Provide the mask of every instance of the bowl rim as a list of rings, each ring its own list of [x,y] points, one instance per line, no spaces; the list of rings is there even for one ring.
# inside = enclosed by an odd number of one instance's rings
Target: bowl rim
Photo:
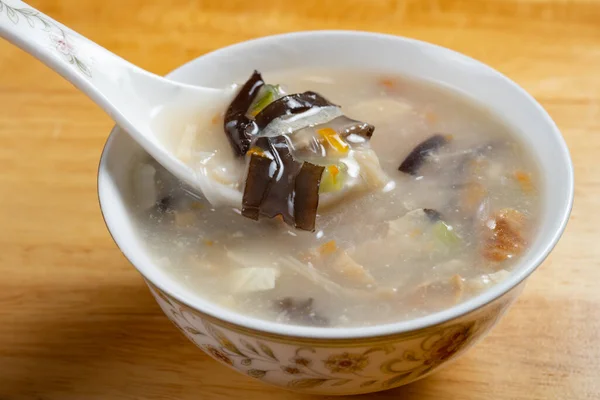
[[[542,118],[552,128],[548,135],[553,136],[559,146],[567,166],[568,178],[564,185],[567,192],[567,200],[558,216],[559,226],[532,261],[514,270],[508,278],[473,297],[444,310],[409,320],[362,327],[344,327],[340,328],[300,326],[273,322],[243,315],[234,311],[218,307],[222,313],[218,314],[208,311],[188,300],[162,282],[156,282],[151,279],[143,268],[135,264],[116,238],[104,211],[102,199],[102,175],[106,170],[106,156],[117,135],[127,134],[117,124],[113,127],[104,146],[98,167],[97,184],[98,199],[102,216],[108,231],[116,245],[128,260],[151,286],[165,293],[177,301],[211,320],[221,322],[225,325],[242,329],[246,332],[252,332],[259,336],[263,334],[273,336],[312,339],[342,340],[394,336],[416,331],[439,325],[471,313],[502,297],[520,284],[544,262],[558,242],[566,228],[573,205],[574,197],[574,176],[573,165],[566,142],[555,123],[543,107],[523,88],[506,76],[488,65],[461,53],[438,45],[419,40],[391,34],[352,30],[307,30],[266,36],[232,44],[204,54],[189,61],[168,73],[165,77],[171,77],[200,58],[228,51],[232,48],[264,41],[269,41],[296,37],[325,35],[350,36],[356,35],[408,42],[424,48],[442,52],[474,64],[499,77],[535,106],[538,112],[538,118]],[[203,300],[208,304],[215,305],[210,300]]]

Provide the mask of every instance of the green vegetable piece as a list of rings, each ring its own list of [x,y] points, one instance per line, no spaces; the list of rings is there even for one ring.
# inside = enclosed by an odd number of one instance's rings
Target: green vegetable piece
[[[455,247],[461,241],[457,234],[453,231],[451,227],[443,221],[439,220],[433,225],[432,229],[434,237],[438,240],[444,244],[449,247]]]
[[[324,169],[321,181],[319,193],[327,193],[339,191],[342,189],[347,178],[347,167],[343,162],[338,164],[333,164],[329,165]]]
[[[253,117],[257,115],[265,108],[271,103],[277,99],[282,93],[281,89],[279,85],[273,85],[265,84],[262,88],[254,103],[251,105],[249,114]]]

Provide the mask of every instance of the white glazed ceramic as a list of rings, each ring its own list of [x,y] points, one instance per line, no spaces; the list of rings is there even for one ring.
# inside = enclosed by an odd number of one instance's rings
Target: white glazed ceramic
[[[113,120],[122,127],[150,154],[168,170],[190,186],[200,191],[209,186],[214,190],[207,191],[214,194],[208,200],[215,204],[228,201],[234,195],[222,185],[198,177],[190,167],[183,163],[166,149],[151,129],[151,117],[166,105],[176,102],[193,105],[201,108],[213,104],[228,101],[233,95],[232,87],[223,87],[219,89],[188,85],[172,81],[148,72],[132,64],[19,0],[0,0],[0,36],[31,54],[69,81],[88,96],[110,115]]]
[[[167,315],[186,336],[214,358],[250,376],[285,388],[323,394],[353,394],[377,391],[405,384],[428,374],[465,351],[491,328],[520,292],[525,280],[542,262],[556,244],[566,225],[573,200],[573,171],[567,147],[555,124],[539,104],[520,87],[493,69],[463,55],[434,45],[394,36],[359,32],[317,31],[272,36],[231,46],[203,56],[174,71],[169,77],[185,83],[219,87],[245,79],[255,67],[268,77],[269,71],[301,67],[359,68],[404,74],[437,82],[462,92],[502,117],[531,149],[543,172],[543,204],[539,233],[510,276],[504,281],[476,297],[443,311],[414,320],[369,327],[343,328],[298,327],[259,320],[224,309],[205,300],[199,295],[179,285],[167,273],[156,266],[136,236],[130,211],[124,201],[130,186],[130,168],[142,150],[119,128],[114,129],[107,143],[99,168],[99,199],[107,226],[120,249],[145,278],[158,302]]]

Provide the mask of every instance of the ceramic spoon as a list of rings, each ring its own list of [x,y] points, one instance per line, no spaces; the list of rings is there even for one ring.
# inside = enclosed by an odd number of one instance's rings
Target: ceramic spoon
[[[92,99],[120,126],[126,130],[146,151],[175,176],[195,190],[203,192],[211,203],[232,202],[232,196],[239,197],[239,193],[196,173],[165,148],[151,129],[152,116],[161,108],[170,104],[193,104],[199,108],[225,102],[233,96],[232,88],[227,90],[193,86],[172,81],[146,71],[132,64],[19,0],[0,0],[0,36],[32,55],[57,72]]]

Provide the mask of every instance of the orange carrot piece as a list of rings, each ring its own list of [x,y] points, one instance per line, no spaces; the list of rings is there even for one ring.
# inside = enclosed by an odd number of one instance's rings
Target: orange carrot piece
[[[394,80],[390,78],[381,78],[378,83],[382,86],[387,89],[393,89],[397,86],[397,82]]]
[[[349,146],[340,136],[334,129],[330,128],[323,128],[318,130],[317,129],[317,133],[323,137],[327,142],[331,148],[340,153],[345,153],[349,151]]]
[[[338,250],[335,240],[331,240],[327,242],[320,246],[318,250],[321,255],[328,255],[332,254]]]
[[[265,155],[265,153],[261,148],[257,147],[251,147],[246,153],[247,156],[250,156],[254,154],[258,156],[264,157]]]
[[[417,237],[421,235],[422,235],[423,232],[419,229],[412,229],[414,230],[410,231],[409,236],[415,238],[413,237]]]
[[[437,123],[438,121],[438,116],[433,111],[427,110],[425,113],[425,119],[428,123],[433,124]]]
[[[481,184],[477,182],[471,182],[466,188],[463,194],[462,199],[462,208],[465,212],[472,213],[477,209],[487,194],[485,187]]]
[[[338,169],[340,168],[335,165],[329,165],[327,168],[327,169],[330,174],[331,175],[333,184],[336,184],[337,182],[337,175],[338,177],[340,170]]]
[[[534,190],[534,187],[531,178],[531,174],[528,173],[523,171],[517,170],[519,171],[515,171],[513,175],[516,180],[519,184],[523,192],[530,193]]]

